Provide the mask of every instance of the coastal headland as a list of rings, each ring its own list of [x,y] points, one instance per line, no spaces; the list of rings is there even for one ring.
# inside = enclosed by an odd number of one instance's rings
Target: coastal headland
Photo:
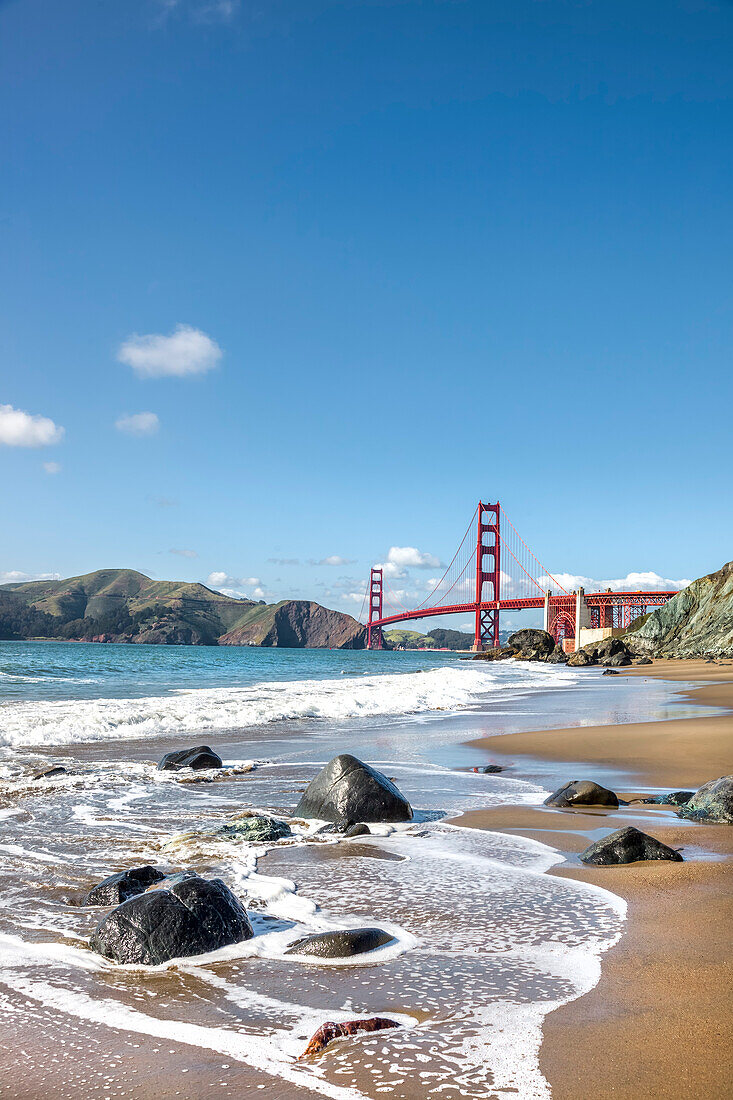
[[[631,805],[614,810],[599,807],[565,810],[546,807],[508,806],[465,814],[459,824],[521,835],[555,846],[567,859],[548,873],[582,880],[612,891],[628,903],[627,921],[621,941],[603,956],[600,981],[589,993],[550,1014],[544,1022],[540,1066],[558,1100],[585,1095],[620,1098],[697,1096],[718,1100],[729,1096],[733,1069],[733,1014],[730,993],[733,965],[730,931],[733,923],[733,828],[680,820],[670,806]],[[692,788],[731,771],[733,752],[733,662],[712,663],[699,660],[656,660],[653,666],[624,671],[629,677],[653,677],[685,684],[684,696],[692,703],[722,709],[724,713],[649,722],[516,733],[477,741],[498,762],[511,760],[517,770],[527,764],[549,784],[568,778],[614,779],[616,792],[628,800],[665,788]],[[655,861],[615,867],[586,867],[577,855],[602,833],[631,824],[683,852],[684,862]]]

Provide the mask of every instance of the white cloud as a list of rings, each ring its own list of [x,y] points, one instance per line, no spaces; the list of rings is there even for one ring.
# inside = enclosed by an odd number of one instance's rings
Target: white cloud
[[[173,333],[167,336],[162,334],[132,335],[121,345],[117,357],[119,361],[131,366],[140,378],[168,377],[182,377],[204,373],[216,367],[223,354],[222,350],[214,340],[202,331],[188,325],[178,325]]]
[[[156,434],[160,426],[158,415],[152,412],[146,411],[134,414],[126,414],[118,418],[115,423],[115,427],[120,431],[137,436],[148,436]]]
[[[564,573],[558,573],[554,575],[555,580],[570,593],[581,586],[588,592],[606,591],[609,587],[612,591],[647,591],[681,589],[686,587],[692,582],[688,579],[675,579],[665,578],[653,571],[632,572],[623,578],[598,580],[587,576]],[[552,578],[546,576],[537,578],[541,587],[555,589]]]
[[[198,558],[198,554],[195,550],[187,549],[183,549],[171,548],[168,553],[186,558],[193,559]]]
[[[240,7],[240,0],[156,0],[161,10],[161,14],[163,18],[178,11],[187,13],[194,22],[228,22],[233,19]]]
[[[30,581],[45,580],[54,580],[59,579],[59,573],[31,573],[15,570],[0,572],[0,584],[23,583]]]
[[[284,566],[296,566],[300,564],[300,560],[293,558],[278,558],[272,557],[267,559],[268,563]]]
[[[232,576],[223,571],[214,571],[209,574],[206,582],[208,586],[228,596],[239,599],[264,599],[266,594],[259,577],[238,577]]]
[[[410,567],[421,568],[438,568],[442,564],[439,558],[429,553],[421,551],[414,547],[398,547],[392,546],[389,551],[387,557],[387,563],[400,568]]]
[[[354,563],[357,559],[351,559],[343,557],[339,555],[331,555],[319,560],[312,559],[308,559],[307,564],[318,566],[343,566]]]
[[[0,445],[15,447],[29,447],[36,448],[60,443],[64,436],[65,429],[57,425],[49,418],[38,415],[32,415],[9,405],[0,405]]]
[[[58,462],[51,461],[43,463],[43,468],[45,472],[51,475],[54,475],[60,472],[62,468]]]

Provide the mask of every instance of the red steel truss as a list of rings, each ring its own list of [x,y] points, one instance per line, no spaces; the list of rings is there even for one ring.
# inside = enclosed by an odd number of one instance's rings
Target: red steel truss
[[[391,595],[399,606],[384,615],[385,583],[383,566],[371,569],[368,598],[367,649],[384,648],[383,628],[397,624],[441,615],[470,614],[474,617],[474,650],[499,644],[499,612],[544,608],[546,602],[548,628],[557,641],[575,638],[578,595],[568,592],[541,564],[504,514],[508,529],[506,535],[502,529],[501,518],[503,510],[498,502],[491,504],[479,502],[476,512],[476,543],[472,551],[468,539],[471,524],[450,564],[423,604],[412,609],[404,607],[397,596]],[[673,590],[616,592],[608,591],[582,594],[589,627],[627,627],[649,608],[660,606],[677,593]],[[507,588],[526,589],[522,594],[503,595]],[[502,562],[506,558],[507,573],[502,571]]]

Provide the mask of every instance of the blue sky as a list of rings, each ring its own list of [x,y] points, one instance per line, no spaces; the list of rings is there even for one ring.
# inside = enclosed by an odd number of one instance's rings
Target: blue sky
[[[435,561],[449,561],[479,497],[501,500],[515,525],[552,571],[601,580],[649,570],[672,580],[699,576],[732,557],[731,493],[733,5],[726,0],[576,0],[240,0],[126,0],[125,4],[77,0],[0,0],[0,139],[6,154],[0,189],[0,407],[0,474],[4,513],[0,574],[71,574],[125,565],[158,577],[202,580],[269,599],[303,595],[353,612],[370,564],[402,546]],[[399,579],[406,591],[420,591],[435,572],[428,563]]]

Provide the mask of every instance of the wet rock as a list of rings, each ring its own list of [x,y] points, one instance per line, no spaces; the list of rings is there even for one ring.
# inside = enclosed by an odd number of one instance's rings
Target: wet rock
[[[412,810],[410,805],[395,785],[380,772],[349,754],[341,754],[331,760],[311,782],[302,796],[293,816],[309,819],[317,818],[332,822],[348,821],[355,822],[404,821],[412,819]]]
[[[679,807],[687,804],[693,796],[693,791],[680,790],[664,795],[655,797],[649,801],[655,804],[664,805],[670,805]]]
[[[733,824],[733,774],[705,783],[696,791],[685,805],[679,807],[677,812],[680,817],[688,818],[694,820],[725,824]]]
[[[592,665],[594,662],[593,658],[583,649],[578,649],[569,656],[567,663],[568,667],[586,667]]]
[[[619,801],[615,793],[591,781],[580,781],[574,780],[566,783],[544,801],[544,805],[560,807],[591,806],[604,806],[619,807]]]
[[[158,765],[158,770],[177,770],[184,767],[189,767],[195,770],[218,768],[223,767],[223,760],[209,746],[203,745],[192,748],[174,751],[165,755]]]
[[[253,933],[246,911],[239,900],[220,879],[206,880],[193,875],[166,888],[159,888],[130,898],[104,917],[90,938],[90,947],[103,956],[126,964],[159,965],[173,958],[194,956],[251,938]]]
[[[367,835],[371,835],[371,832],[367,825],[363,823],[354,823],[347,828],[344,833],[344,837],[351,838]]]
[[[477,767],[473,767],[472,771],[476,773],[487,774],[497,774],[502,772],[506,769],[502,766],[494,764],[488,764],[488,765]]]
[[[515,657],[518,651],[509,645],[502,647],[493,647],[481,652],[475,653],[471,659],[476,660],[503,660]]]
[[[364,927],[355,929],[332,931],[306,936],[296,941],[287,948],[285,954],[294,954],[325,959],[337,959],[350,957],[372,951],[392,941],[394,937],[382,929],[375,927]]]
[[[634,662],[637,666],[649,665],[653,664],[652,659],[646,656],[644,656],[637,658]]]
[[[556,644],[552,652],[548,655],[546,659],[548,663],[560,663],[564,664],[568,663],[569,658],[568,655],[560,644]]]
[[[625,651],[619,651],[611,655],[602,659],[600,663],[605,666],[611,668],[625,667],[626,666],[631,665],[631,659]]]
[[[151,885],[164,879],[165,875],[153,866],[147,865],[114,874],[108,877],[94,887],[86,896],[82,905],[118,905],[129,898],[142,893]]]
[[[33,776],[33,780],[37,781],[41,779],[47,779],[56,777],[67,774],[67,768],[63,766],[52,766]]]
[[[555,649],[555,638],[548,632],[540,629],[524,628],[510,635],[507,641],[507,645],[517,651],[521,658],[538,660],[547,658]]]
[[[333,1040],[352,1036],[360,1032],[372,1032],[383,1029],[396,1028],[400,1026],[397,1022],[384,1018],[375,1017],[365,1020],[357,1020],[340,1023],[329,1021],[323,1024],[312,1037],[306,1049],[298,1060],[320,1053]]]
[[[239,820],[223,824],[212,831],[212,835],[224,838],[228,837],[253,842],[273,842],[292,836],[292,830],[286,822],[264,815],[252,815]]]
[[[621,675],[615,668],[606,667],[602,675],[606,676],[613,675]]]
[[[617,830],[606,837],[590,845],[580,856],[582,862],[592,865],[614,865],[625,864],[641,861],[657,860],[682,861],[682,856],[676,851],[649,835],[631,826]]]

